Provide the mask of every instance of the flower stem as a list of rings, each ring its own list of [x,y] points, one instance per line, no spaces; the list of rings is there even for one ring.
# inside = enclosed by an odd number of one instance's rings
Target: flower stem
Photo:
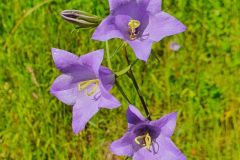
[[[112,65],[110,60],[110,56],[109,47],[108,41],[106,41],[106,49],[107,57],[107,61],[109,69],[113,70],[112,69]]]
[[[125,43],[123,41],[120,46],[114,51],[110,58],[113,58],[118,51],[123,47]]]
[[[120,92],[128,103],[131,104],[130,100],[129,99],[125,93],[120,85],[117,80],[115,80],[115,84]]]
[[[148,119],[151,120],[151,116],[150,115],[146,104],[142,95],[140,91],[139,86],[136,80],[131,68],[130,69],[127,75],[128,75],[128,76],[132,81],[135,88],[139,97],[145,112]],[[129,58],[128,60],[127,50],[125,46],[124,45],[124,49],[125,57],[127,61],[128,65],[130,65]]]
[[[131,104],[130,100],[129,99],[122,88],[118,82],[116,78],[117,78],[117,76],[115,73],[115,84],[120,92],[128,103]],[[109,48],[108,41],[106,41],[106,46],[107,58],[108,68],[112,70],[111,58],[109,52]]]

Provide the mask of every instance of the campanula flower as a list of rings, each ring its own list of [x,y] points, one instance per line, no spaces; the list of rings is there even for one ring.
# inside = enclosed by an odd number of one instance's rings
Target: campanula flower
[[[169,49],[175,52],[178,51],[181,47],[178,43],[174,42],[170,42],[169,48],[171,48]]]
[[[101,66],[101,63],[103,58],[104,52],[103,50],[99,50],[83,55],[79,57],[69,52],[63,50],[57,49],[52,49],[52,54],[54,62],[56,66],[62,73],[54,82],[51,87],[51,93],[64,103],[68,105],[73,105],[73,110],[72,127],[75,134],[84,129],[87,122],[98,112],[100,108],[105,108],[112,109],[120,106],[119,101],[108,92],[113,86],[115,79],[114,74],[108,68]]]
[[[164,38],[164,37],[180,33],[185,31],[186,27],[180,22],[178,20],[167,13],[161,11],[161,0],[109,0],[110,10],[110,15],[105,18],[97,28],[93,34],[92,38],[96,40],[105,41],[114,38],[118,38],[122,39],[128,43],[132,48],[136,54],[137,58],[142,60],[147,61],[151,51],[152,43],[157,42]]]
[[[132,157],[135,160],[186,160],[186,158],[170,139],[170,138],[173,133],[176,123],[177,113],[171,113],[165,116],[158,120],[154,121],[150,121],[142,116],[141,114],[134,106],[130,105],[127,111],[128,130],[123,137],[118,140],[113,142],[110,147],[111,151],[116,155]]]

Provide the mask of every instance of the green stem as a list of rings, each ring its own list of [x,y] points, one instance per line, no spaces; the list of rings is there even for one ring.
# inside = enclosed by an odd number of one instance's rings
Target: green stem
[[[127,75],[129,75],[127,76],[131,79],[136,90],[142,104],[145,112],[148,119],[151,120],[151,117],[146,104],[142,95],[140,91],[139,86],[136,80],[131,68],[130,69]],[[124,47],[125,57],[127,61],[128,65],[130,64],[127,53],[126,47]]]
[[[115,79],[115,83],[118,89],[123,96],[130,105],[131,103],[129,99],[120,85],[117,80],[118,79]],[[109,48],[108,41],[106,41],[106,45],[107,59],[109,69],[111,69],[112,71],[111,58],[109,52]]]
[[[107,60],[108,66],[110,70],[112,70],[112,66],[111,63],[110,58],[109,45],[107,40],[106,42],[106,46]]]
[[[120,85],[117,80],[115,80],[115,84],[120,92],[128,103],[131,104],[130,100],[129,99],[125,93]]]
[[[125,43],[123,41],[120,46],[116,49],[110,58],[111,58],[123,47]]]

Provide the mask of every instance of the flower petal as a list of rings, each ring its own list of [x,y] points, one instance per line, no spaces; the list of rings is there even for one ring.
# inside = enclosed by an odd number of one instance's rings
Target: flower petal
[[[68,105],[74,105],[76,101],[78,94],[76,83],[73,82],[73,77],[68,75],[62,74],[64,75],[61,75],[57,78],[56,79],[53,83],[50,90],[51,94],[57,97],[59,100]]]
[[[91,96],[82,95],[77,101],[77,102],[73,107],[73,108],[72,127],[75,134],[77,134],[84,129],[86,124],[98,111],[99,110],[98,105],[98,100],[96,100]]]
[[[108,90],[112,89],[113,86],[115,81],[115,77],[112,71],[107,68],[108,67],[101,66],[99,72],[99,77],[105,89]]]
[[[125,15],[119,14],[121,15],[116,15],[115,18],[114,22],[116,27],[121,33],[123,37],[121,38],[125,40],[128,39],[129,39],[129,31],[128,24],[131,19],[132,19],[129,15]]]
[[[184,154],[180,151],[172,141],[170,138],[163,136],[159,136],[157,140],[156,140],[159,146],[159,150],[161,155],[162,160],[187,160],[187,159]]]
[[[54,62],[56,66],[61,72],[65,73],[69,72],[69,70],[72,66],[76,64],[77,62],[78,57],[75,55],[67,51],[59,49],[53,48],[52,49],[52,55]]]
[[[171,137],[174,131],[176,124],[177,117],[177,113],[175,112],[168,114],[163,117],[160,119],[155,121],[151,121],[150,124],[161,128],[161,133],[168,137]]]
[[[112,109],[119,107],[121,104],[118,100],[105,89],[101,83],[100,85],[101,95],[101,99],[99,104],[101,108],[105,108]]]
[[[127,41],[128,43],[134,51],[138,59],[142,60],[147,61],[149,56],[151,52],[152,42],[151,40],[144,40],[142,41],[138,39],[137,40],[131,41]]]
[[[166,159],[161,159],[161,155],[160,152],[155,153],[152,151],[147,150],[145,147],[142,147],[142,148],[136,151],[133,156],[133,160],[168,160]],[[176,158],[175,160],[177,160]],[[151,148],[152,150],[152,147]]]
[[[105,18],[97,28],[93,34],[92,39],[102,41],[106,41],[113,38],[123,38],[123,35],[122,34],[116,26],[115,23],[115,17],[111,16],[109,16]]]
[[[110,150],[115,154],[121,156],[127,156],[132,157],[134,152],[133,145],[132,147],[132,142],[134,138],[131,134],[132,133],[127,132],[123,137],[118,140],[114,141],[110,146]]]
[[[162,0],[149,0],[147,7],[147,12],[148,10],[151,14],[155,14],[161,11]]]
[[[148,159],[155,160],[186,160],[186,158],[183,154],[175,145],[170,139],[163,136],[161,136],[156,140],[158,141],[154,142],[150,149],[150,151],[143,147],[141,149],[134,153],[133,158],[135,160],[150,160]]]
[[[148,27],[145,31],[145,34],[150,34],[150,36],[149,38],[154,41],[159,41],[165,37],[172,35],[174,35],[185,31],[186,29],[185,25],[184,25],[174,17],[164,12],[161,12],[150,18],[150,22]]]
[[[137,108],[132,105],[129,105],[129,107],[126,113],[127,120],[130,126],[131,124],[135,125],[144,121],[146,121],[146,117],[145,119],[144,117]]]
[[[132,0],[108,0],[110,9],[110,11],[112,11],[121,6],[125,4],[130,2]]]
[[[120,0],[116,6],[118,6],[111,10],[111,15],[115,16],[120,15],[127,15],[131,17],[131,19],[135,19],[141,21],[142,21],[142,17],[147,14],[148,14],[147,7],[149,3],[149,0],[132,0],[124,1],[124,3],[120,2],[122,1]]]
[[[97,76],[99,73],[99,69],[103,59],[104,54],[104,50],[102,48],[101,50],[97,50],[84,55],[80,56],[79,60],[80,64],[87,67],[92,69]]]

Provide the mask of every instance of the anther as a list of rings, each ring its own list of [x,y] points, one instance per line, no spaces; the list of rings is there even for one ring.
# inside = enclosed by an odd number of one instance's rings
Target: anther
[[[151,150],[150,149],[152,142],[151,137],[148,132],[146,135],[136,137],[135,139],[135,143],[139,145],[143,145],[147,150]],[[140,142],[144,141],[143,142],[143,143]],[[141,140],[143,141],[140,141]]]
[[[141,24],[140,21],[132,19],[133,20],[130,20],[128,24],[129,32],[129,36],[130,40],[134,40],[137,39],[138,33],[137,29],[138,29]]]
[[[81,91],[85,90],[84,93],[85,95],[89,96],[93,95],[98,88],[99,84],[99,80],[97,79],[92,79],[94,80],[89,80],[83,81],[78,83],[78,90]],[[91,85],[95,85],[90,89],[87,88]]]

